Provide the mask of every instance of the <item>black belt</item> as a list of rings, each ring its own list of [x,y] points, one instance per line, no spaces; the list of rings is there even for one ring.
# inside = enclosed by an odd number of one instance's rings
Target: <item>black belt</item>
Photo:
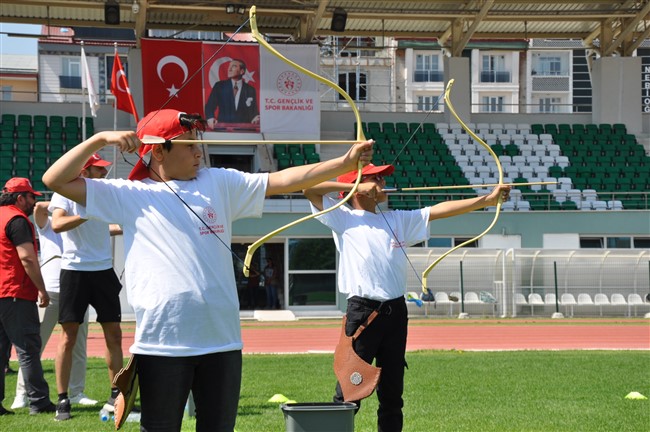
[[[392,314],[392,306],[399,304],[405,305],[405,300],[403,296],[394,299],[382,301],[364,298],[359,296],[353,296],[347,300],[375,310],[376,310],[380,313],[388,315]]]

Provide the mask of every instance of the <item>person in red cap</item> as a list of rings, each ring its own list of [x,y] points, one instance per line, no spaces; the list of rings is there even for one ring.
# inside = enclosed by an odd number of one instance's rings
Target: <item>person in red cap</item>
[[[239,317],[239,301],[230,247],[233,221],[263,215],[265,197],[301,190],[354,169],[359,161],[364,165],[370,162],[372,155],[372,140],[351,146],[345,155],[315,164],[293,167],[277,172],[255,174],[220,168],[201,168],[202,150],[198,144],[180,144],[169,140],[195,140],[206,123],[201,117],[169,109],[149,113],[139,123],[137,132],[101,132],[67,152],[49,168],[42,179],[48,187],[85,207],[87,215],[120,224],[124,230],[125,260],[125,277],[128,297],[136,317],[135,341],[130,350],[138,373],[141,407],[141,426],[143,430],[180,430],[186,402],[191,389],[196,405],[196,430],[230,431],[234,429],[239,399],[242,367],[242,341]],[[128,177],[132,180],[117,179],[103,180],[78,178],[77,174],[89,156],[107,145],[117,146],[120,151],[135,151],[148,160],[138,162]],[[166,143],[139,146],[146,135],[162,138]]]
[[[385,177],[395,172],[392,165],[376,166],[369,164],[362,170],[362,180],[356,192],[348,201],[352,208],[343,206],[318,217],[319,221],[331,229],[339,255],[338,280],[339,291],[347,295],[345,334],[350,338],[375,310],[379,313],[354,341],[353,348],[356,354],[367,363],[375,361],[381,372],[377,387],[378,407],[378,430],[383,432],[403,430],[403,394],[408,315],[405,301],[408,257],[404,248],[428,240],[428,223],[433,220],[455,216],[496,204],[500,196],[507,200],[510,186],[496,187],[489,195],[455,201],[449,201],[417,210],[405,211],[382,211],[377,205],[387,201]],[[356,178],[357,172],[350,172],[337,178],[337,182],[325,182],[304,191],[311,204],[313,214],[333,206],[337,201],[326,194],[339,191],[339,198],[351,191]],[[342,402],[346,399],[338,381],[334,401]],[[361,401],[354,401],[359,408]]]
[[[36,203],[36,198],[40,193],[34,190],[28,179],[15,177],[7,181],[0,196],[0,364],[6,366],[11,345],[15,347],[29,397],[30,414],[35,414],[54,411],[55,407],[49,398],[49,387],[44,378],[40,357],[41,346],[39,317],[37,305],[44,308],[48,306],[49,300],[39,265],[35,229],[28,217],[32,212]],[[0,380],[0,394],[4,398],[5,390],[4,372]],[[14,413],[7,410],[0,404],[0,416]]]
[[[61,234],[62,245],[60,278],[59,313],[58,321],[61,325],[62,333],[57,349],[55,365],[58,399],[55,420],[64,421],[71,418],[71,404],[83,402],[91,404],[98,402],[88,398],[76,388],[77,394],[68,394],[73,360],[73,355],[82,324],[87,321],[88,305],[93,306],[97,313],[97,321],[101,324],[107,348],[106,362],[108,367],[111,393],[103,409],[112,411],[118,388],[112,386],[113,378],[123,366],[123,354],[121,344],[121,308],[119,294],[122,286],[113,269],[113,260],[110,236],[122,233],[119,226],[83,216],[84,209],[75,202],[55,192],[48,208],[52,215],[51,225],[54,231]],[[92,153],[87,158],[77,177],[102,180],[108,173],[107,168],[112,163],[105,160],[97,153]]]

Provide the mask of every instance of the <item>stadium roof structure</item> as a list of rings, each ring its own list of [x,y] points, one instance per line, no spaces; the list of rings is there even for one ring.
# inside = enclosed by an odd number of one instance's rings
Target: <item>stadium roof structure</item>
[[[328,36],[383,36],[405,38],[435,38],[455,56],[460,55],[470,39],[579,39],[588,47],[594,47],[602,56],[617,55],[629,56],[650,34],[650,0],[432,0],[360,1],[338,0],[258,0],[254,2],[231,0],[3,0],[0,6],[0,21],[71,27],[102,27],[107,26],[133,29],[138,39],[150,29],[232,32],[247,20],[250,5],[256,4],[259,29],[262,33],[279,37],[285,36],[288,41],[307,43]],[[119,24],[105,24],[105,8],[107,4],[112,7],[119,6]],[[332,20],[336,14],[339,19],[338,31],[332,30]]]

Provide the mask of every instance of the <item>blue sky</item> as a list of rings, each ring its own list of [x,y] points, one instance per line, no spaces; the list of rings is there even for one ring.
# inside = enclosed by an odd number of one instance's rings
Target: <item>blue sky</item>
[[[0,54],[12,54],[37,55],[37,39],[33,38],[15,37],[9,37],[3,34],[0,37]],[[35,34],[40,33],[41,25],[12,24],[8,23],[0,23],[0,32]]]

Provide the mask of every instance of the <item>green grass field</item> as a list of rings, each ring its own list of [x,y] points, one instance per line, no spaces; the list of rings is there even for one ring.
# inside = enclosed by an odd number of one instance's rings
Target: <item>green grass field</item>
[[[405,431],[638,431],[647,430],[650,423],[650,400],[625,400],[625,395],[634,390],[650,397],[650,351],[537,351],[491,352],[427,351],[407,354],[408,370],[406,374],[405,407]],[[242,388],[237,425],[237,432],[285,431],[285,421],[278,404],[266,403],[271,396],[280,393],[299,402],[330,402],[333,391],[332,355],[245,355]],[[112,424],[99,421],[98,407],[73,407],[73,420],[61,423],[54,422],[53,415],[28,416],[28,409],[17,410],[17,415],[0,417],[0,431],[106,431],[114,429]],[[108,394],[106,367],[101,359],[89,359],[86,392],[90,397],[104,401]],[[365,400],[355,420],[355,431],[376,431],[376,395]],[[13,401],[16,374],[6,377],[6,395],[3,405],[8,408]],[[50,384],[52,400],[56,399],[52,361],[45,361],[46,378]],[[183,431],[194,431],[194,421],[188,418],[183,425]],[[137,431],[139,426],[128,422],[122,430]],[[17,368],[17,362],[12,362],[12,367]]]

